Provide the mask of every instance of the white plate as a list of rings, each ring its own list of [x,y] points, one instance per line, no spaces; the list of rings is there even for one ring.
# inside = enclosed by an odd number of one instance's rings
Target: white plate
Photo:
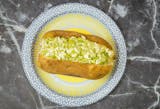
[[[94,103],[108,95],[116,86],[119,82],[124,72],[125,67],[126,63],[126,48],[124,40],[122,35],[119,29],[112,19],[104,13],[98,9],[91,6],[86,5],[77,3],[67,3],[69,4],[65,4],[54,7],[50,9],[43,13],[34,20],[28,29],[28,30],[25,35],[25,38],[23,43],[22,52],[22,60],[25,73],[30,83],[35,90],[43,96],[50,100],[51,101],[61,105],[67,106],[71,107],[88,105]],[[112,73],[112,75],[106,83],[100,88],[93,93],[83,96],[79,96],[75,97],[71,96],[67,96],[57,93],[49,88],[43,83],[38,75],[37,75],[33,61],[33,54],[32,49],[33,51],[33,45],[37,36],[37,35],[44,25],[50,21],[57,17],[69,13],[78,13],[88,15],[94,18],[99,20],[109,31],[111,35],[115,42],[117,49],[117,54],[118,56],[115,69]]]

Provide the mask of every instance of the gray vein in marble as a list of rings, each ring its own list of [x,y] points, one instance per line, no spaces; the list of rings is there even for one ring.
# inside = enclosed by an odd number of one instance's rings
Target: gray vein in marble
[[[108,10],[108,14],[109,13],[113,14],[114,12],[114,19],[116,19],[116,21],[119,17],[123,18],[127,15],[128,11],[128,10],[127,6],[119,4],[117,4],[113,5],[114,0],[111,0],[110,5]]]
[[[22,25],[16,25],[5,23],[7,24],[0,23],[0,25],[4,25],[6,27],[13,27],[11,28],[15,30],[15,31],[24,33],[26,30],[26,28]]]
[[[8,0],[11,4],[17,8],[21,5],[15,3],[14,1],[10,0]]]
[[[128,8],[122,5],[118,4],[116,5],[114,5],[113,8],[115,11],[117,15],[118,13],[118,16],[123,17],[121,18],[125,17],[128,11]]]
[[[38,94],[38,97],[40,105],[40,109],[52,109],[60,107],[65,107],[63,106],[58,105],[52,106],[44,105],[43,101],[41,97],[42,96]]]
[[[40,105],[40,109],[47,109],[43,102],[43,99],[42,101],[41,95],[38,94],[38,97]]]
[[[5,90],[4,92],[2,87],[2,92],[0,92],[4,94],[2,95],[5,95],[8,99],[9,97],[11,101],[15,101],[16,104],[16,102],[20,103],[21,107],[25,108],[23,109],[28,109],[29,107],[30,106],[26,104],[22,102],[21,102],[20,98],[19,98],[16,96],[6,92]]]
[[[12,49],[11,51],[11,47],[10,49],[7,45],[3,45],[1,46],[0,47],[0,52],[3,53],[7,54],[11,53]]]
[[[14,43],[17,49],[19,55],[21,58],[21,52],[20,47],[16,38],[13,31],[12,31],[11,27],[13,27],[13,29],[19,32],[25,32],[26,28],[23,26],[21,25],[20,27],[18,24],[15,20],[11,20],[9,17],[5,17],[3,14],[3,10],[6,10],[2,8],[0,11],[0,17],[3,21],[4,24],[3,25],[5,26],[8,33],[8,34]],[[15,23],[15,25],[11,24],[8,24],[7,20],[8,21]]]
[[[4,25],[5,27],[12,27],[15,31],[17,31],[17,32],[26,32],[26,27],[24,27],[24,26],[17,23],[15,20],[11,19],[10,18],[3,15],[3,13],[5,9],[4,8],[0,8],[1,10],[0,10],[0,18],[3,20],[3,23],[0,23],[0,25]],[[3,24],[3,23],[5,23]]]
[[[97,6],[100,6],[100,1],[96,1]]]
[[[127,45],[127,51],[130,52],[136,47],[140,44],[140,42],[139,38],[135,38],[137,39],[129,41],[127,43],[128,47]]]
[[[157,17],[157,7],[156,2],[157,1],[153,0],[154,9],[153,22],[152,27],[150,31],[151,34],[151,38],[154,43],[155,47],[153,51],[153,54],[156,53],[160,54],[160,48],[159,48],[157,43],[154,37],[153,32],[157,22],[156,15]]]
[[[12,28],[7,27],[6,30],[7,28],[8,33],[15,45],[17,49],[19,55],[21,58],[21,52],[20,47],[14,34],[11,29]],[[5,22],[5,21],[4,20],[4,22]],[[5,25],[5,24],[4,23],[4,25]]]
[[[36,100],[33,94],[30,90],[28,90],[29,94],[31,97],[36,106],[36,109],[38,109],[38,105]]]
[[[159,94],[158,89],[160,89],[160,86],[158,85],[160,81],[160,74],[158,77],[154,85],[152,86],[148,86],[141,83],[140,82],[131,80],[125,73],[125,75],[127,78],[128,82],[133,84],[136,85],[137,85],[142,88],[149,91],[153,90],[155,94],[157,99],[146,109],[152,109],[156,107],[160,102],[160,92]]]
[[[58,105],[56,106],[45,106],[45,109],[53,109],[61,107],[61,108],[66,106],[62,106]]]
[[[147,90],[151,88],[154,88],[149,86],[148,86],[141,83],[137,81],[132,80],[128,77],[129,76],[125,74],[125,75],[127,79],[129,84],[130,83],[136,85],[137,85],[142,88]]]
[[[4,12],[1,7],[0,10],[1,8],[0,13],[0,17],[1,19],[6,21],[9,22],[17,24],[17,22],[15,20],[11,19],[7,18],[9,17],[3,16],[3,12]]]
[[[11,19],[6,15],[5,17],[3,14],[6,10],[1,4],[0,11],[0,18],[4,21],[6,22],[6,26],[9,26],[16,30],[16,31],[21,32],[25,32],[26,31],[26,27],[24,27],[24,26],[17,23],[18,22],[13,19]],[[24,14],[23,13],[19,13],[22,15],[19,17],[23,16],[24,18]],[[0,25],[5,25],[2,23],[0,23]],[[28,19],[29,19],[27,15],[26,17]]]
[[[18,21],[21,22],[25,22],[25,20],[31,21],[32,20],[28,17],[29,16],[24,13],[20,11],[16,11],[18,12],[15,12],[15,14],[17,18]]]
[[[36,107],[36,109],[38,109],[38,105],[36,100],[34,96],[30,90],[29,89],[29,93],[31,97],[32,98],[34,103],[35,103]]]
[[[154,88],[154,92],[156,95],[157,99],[153,104],[148,107],[148,109],[152,109],[156,107],[160,102],[160,91],[159,93],[157,89],[159,88],[158,85],[159,81],[160,83],[160,74],[157,80],[154,85],[153,90]]]
[[[158,58],[149,57],[145,56],[128,56],[127,59],[133,61],[137,61],[150,62],[160,62],[160,59]]]
[[[35,104],[36,108],[37,109],[38,109],[38,105],[36,100],[32,92],[31,93],[31,89],[30,91],[27,87],[26,89],[27,91]],[[19,79],[23,79],[24,80],[25,79],[24,76],[23,76],[19,74],[20,75],[17,75],[14,79],[14,83],[13,83],[16,87],[16,85],[15,81]]]
[[[5,42],[7,40],[1,36],[3,35],[0,35],[0,40]]]
[[[44,8],[44,12],[45,11],[52,7],[52,4],[51,3],[47,3]]]
[[[0,88],[0,92],[3,91],[3,87],[1,85]]]
[[[108,10],[108,13],[112,12],[111,11],[114,0],[111,0],[110,3]]]
[[[38,93],[38,97],[41,109],[45,109],[44,104],[40,95]]]
[[[111,94],[108,96],[112,97],[116,97],[127,96],[137,94],[134,92],[125,92],[127,93],[117,94]]]

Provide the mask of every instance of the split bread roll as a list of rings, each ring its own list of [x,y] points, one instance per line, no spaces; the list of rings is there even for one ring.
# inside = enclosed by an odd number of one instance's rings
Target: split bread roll
[[[56,30],[55,30],[45,33],[41,40],[40,49],[37,62],[39,67],[43,70],[49,73],[67,75],[79,77],[90,79],[98,79],[103,77],[109,72],[113,69],[115,58],[115,54],[111,45],[106,41],[98,36],[94,35],[89,35],[76,32],[72,31]]]

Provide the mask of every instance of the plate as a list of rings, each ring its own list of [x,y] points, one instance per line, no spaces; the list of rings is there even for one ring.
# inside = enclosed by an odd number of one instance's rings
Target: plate
[[[53,30],[70,30],[80,32],[86,34],[93,34],[99,36],[100,36],[108,42],[114,47],[111,48],[115,48],[115,45],[114,40],[113,40],[111,35],[104,25],[96,19],[88,15],[87,15],[80,13],[66,13],[68,14],[61,15],[54,18],[45,24],[39,32],[36,38],[35,43],[33,48],[33,52],[34,58],[33,58],[35,66],[36,71],[39,76],[45,85],[47,85],[49,88],[58,93],[67,96],[75,96],[73,97],[80,96],[84,96],[92,93],[102,87],[109,78],[112,73],[113,72],[110,72],[104,77],[100,79],[96,80],[89,80],[81,78],[71,76],[59,75],[51,74],[44,71],[37,67],[37,59],[40,46],[39,47],[42,38],[46,32]]]
[[[36,18],[32,23],[25,34],[25,38],[23,43],[22,52],[22,61],[25,73],[27,78],[34,89],[43,96],[51,101],[61,105],[71,107],[88,105],[94,103],[108,95],[116,86],[119,82],[123,74],[125,68],[126,62],[126,48],[124,40],[122,35],[119,29],[112,19],[104,13],[98,9],[94,7],[88,5],[76,3],[69,3],[67,4],[63,4],[52,8],[43,13]],[[100,79],[96,80],[89,80],[76,77],[67,76],[55,74],[50,74],[43,71],[37,67],[35,62],[36,60],[38,49],[39,40],[40,40],[44,33],[50,30],[55,30],[53,29],[68,30],[72,30],[84,33],[97,35],[108,41],[115,49],[115,51],[117,54],[117,58],[115,66],[113,71],[109,73],[104,77]]]

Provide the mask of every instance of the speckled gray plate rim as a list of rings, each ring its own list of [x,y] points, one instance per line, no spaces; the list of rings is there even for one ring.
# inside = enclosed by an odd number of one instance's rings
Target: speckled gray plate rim
[[[120,80],[124,72],[125,67],[126,63],[126,56],[127,56],[125,43],[122,35],[118,27],[110,17],[103,12],[96,8],[85,4],[75,3],[66,3],[68,4],[63,4],[52,8],[41,14],[34,20],[26,32],[22,48],[22,61],[25,73],[30,83],[35,90],[43,96],[51,101],[56,103],[60,105],[71,107],[75,107],[87,105],[97,102],[97,101],[102,99],[106,96],[116,87]],[[118,54],[117,64],[112,76],[108,82],[99,90],[87,96],[75,97],[69,97],[58,94],[55,92],[51,90],[45,85],[44,85],[40,79],[37,75],[35,70],[34,67],[32,59],[32,50],[34,41],[38,32],[42,27],[45,24],[50,20],[57,16],[62,15],[67,13],[81,13],[89,15],[97,19],[104,24],[111,34],[116,43]]]

